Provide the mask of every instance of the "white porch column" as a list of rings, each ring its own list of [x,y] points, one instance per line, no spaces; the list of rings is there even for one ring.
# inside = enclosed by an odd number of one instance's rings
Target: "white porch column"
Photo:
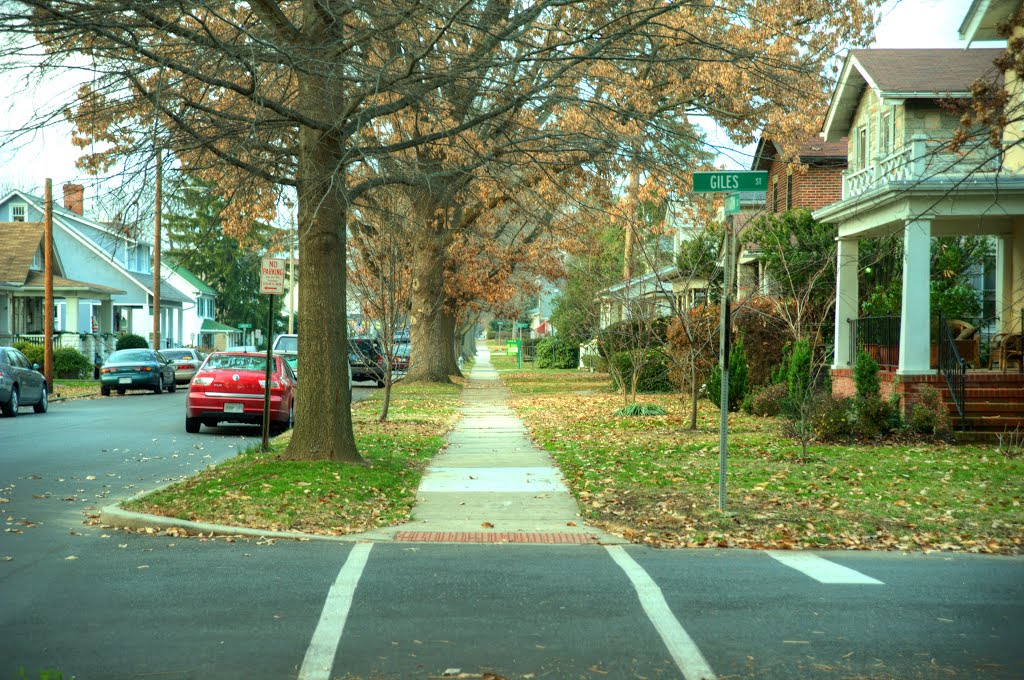
[[[1013,303],[1012,294],[1013,290],[1012,243],[1012,237],[1002,236],[995,238],[995,289],[996,311],[999,317],[999,321],[996,325],[996,332],[1008,332],[1013,320]]]
[[[109,334],[114,332],[113,323],[113,302],[109,299],[101,301],[97,318],[98,330],[99,334]]]
[[[184,311],[183,307],[179,307],[177,311],[176,338],[177,344],[182,345],[184,344]]]
[[[835,308],[834,349],[834,358],[832,369],[851,368],[850,356],[855,340],[852,336],[849,320],[859,318],[859,292],[858,283],[859,241],[855,239],[841,239],[837,240],[837,279]]]
[[[74,333],[79,333],[79,313],[80,301],[78,297],[69,297],[65,297],[65,323],[62,330]]]
[[[929,219],[907,220],[904,231],[903,281],[898,375],[930,374],[934,372],[930,367],[930,264],[931,224]]]

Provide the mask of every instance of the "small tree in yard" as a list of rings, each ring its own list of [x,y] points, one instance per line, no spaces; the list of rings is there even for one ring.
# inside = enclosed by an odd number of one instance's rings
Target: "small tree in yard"
[[[807,339],[800,339],[793,346],[786,375],[788,394],[785,411],[793,433],[801,443],[802,456],[806,457],[808,444],[813,434],[812,414],[813,398],[812,350]]]
[[[738,338],[732,347],[729,357],[729,382],[728,411],[737,411],[746,396],[748,389],[748,363],[742,339]],[[711,376],[708,382],[708,398],[716,404],[720,404],[722,372],[720,365],[716,364],[712,370]]]

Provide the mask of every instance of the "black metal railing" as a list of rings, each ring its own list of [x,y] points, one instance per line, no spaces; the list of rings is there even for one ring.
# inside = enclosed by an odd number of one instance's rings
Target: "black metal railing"
[[[960,429],[964,429],[966,423],[965,414],[966,379],[966,361],[960,356],[954,336],[943,315],[939,313],[937,349],[938,370],[944,377],[949,388],[952,400],[960,417]]]
[[[850,346],[849,366],[856,366],[858,352],[862,349],[869,354],[882,370],[897,370],[899,357],[900,323],[900,316],[871,316],[848,320],[851,327],[851,337],[853,341]]]

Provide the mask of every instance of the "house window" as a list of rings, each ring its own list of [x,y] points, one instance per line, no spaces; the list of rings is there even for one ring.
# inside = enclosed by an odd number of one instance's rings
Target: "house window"
[[[868,136],[866,126],[861,126],[856,133],[856,141],[857,169],[865,169],[868,165],[867,161],[868,157]]]
[[[10,207],[10,222],[25,222],[27,218],[27,206],[24,204],[12,204]]]
[[[793,206],[793,177],[791,173],[787,177],[786,202],[786,210],[791,210]]]
[[[778,192],[778,179],[774,177],[773,181],[772,204],[772,212],[777,212],[779,203]]]
[[[893,118],[891,110],[884,113],[881,120],[880,143],[879,155],[883,156],[887,156],[892,153],[892,124]]]
[[[38,249],[35,253],[30,268],[31,270],[40,271],[44,271],[44,257],[42,249]]]
[[[135,271],[145,273],[151,271],[150,264],[150,249],[148,246],[138,245],[135,250],[135,261],[134,263]]]

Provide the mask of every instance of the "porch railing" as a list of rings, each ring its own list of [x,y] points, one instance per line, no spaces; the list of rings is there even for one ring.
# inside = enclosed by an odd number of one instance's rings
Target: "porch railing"
[[[964,429],[966,424],[965,413],[966,380],[966,361],[961,357],[953,334],[943,315],[940,313],[939,317],[937,345],[937,353],[938,369],[945,379],[951,395],[952,400],[960,417],[960,430]]]
[[[849,319],[853,341],[850,346],[849,366],[856,366],[858,352],[862,349],[876,362],[881,370],[893,371],[898,368],[900,331],[900,316],[872,316]]]

